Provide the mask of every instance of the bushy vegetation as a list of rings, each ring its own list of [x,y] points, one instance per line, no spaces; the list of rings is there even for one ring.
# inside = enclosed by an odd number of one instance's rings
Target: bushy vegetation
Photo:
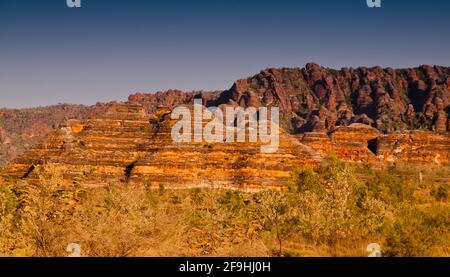
[[[210,189],[169,190],[158,184],[144,184],[137,186],[110,185],[106,187],[90,188],[77,185],[65,186],[60,173],[47,166],[36,168],[42,178],[34,182],[4,182],[0,187],[0,256],[66,256],[65,247],[71,242],[80,244],[83,256],[365,256],[367,243],[376,242],[382,245],[383,254],[389,256],[450,256],[450,212],[448,200],[444,195],[445,186],[429,186],[427,194],[421,193],[423,189],[404,176],[401,170],[392,168],[365,171],[365,179],[359,176],[359,169],[335,159],[330,159],[318,170],[295,169],[286,188],[279,190],[269,190],[252,193],[228,190]]]
[[[324,245],[328,247],[333,255],[338,255],[338,246],[352,247],[344,242],[349,241],[361,241],[378,233],[383,225],[386,209],[385,203],[372,196],[363,185],[356,178],[352,168],[347,164],[334,159],[317,172],[309,170],[296,170],[293,175],[293,181],[290,185],[290,190],[294,192],[293,196],[299,209],[299,230],[301,235],[311,243]]]
[[[384,170],[376,170],[372,172],[370,178],[366,183],[367,188],[370,193],[375,197],[390,205],[396,205],[405,201],[411,199],[414,189],[407,181],[403,175],[394,167],[391,167]]]
[[[408,257],[415,256],[448,256],[450,253],[450,214],[448,206],[436,205],[420,209],[407,205],[399,210],[396,218],[386,229],[385,254],[389,256],[404,256]]]

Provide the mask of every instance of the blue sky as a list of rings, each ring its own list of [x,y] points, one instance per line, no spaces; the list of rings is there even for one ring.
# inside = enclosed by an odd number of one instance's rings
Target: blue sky
[[[82,9],[68,9],[64,0],[0,0],[0,107],[26,107],[64,103],[93,104],[98,101],[125,100],[129,94],[137,91],[150,92],[169,89],[198,90],[220,90],[229,88],[235,80],[256,74],[262,69],[270,67],[302,67],[308,62],[315,62],[328,67],[360,66],[411,67],[425,64],[450,66],[450,0],[382,0],[382,9],[369,9],[364,0],[187,0],[82,0]]]

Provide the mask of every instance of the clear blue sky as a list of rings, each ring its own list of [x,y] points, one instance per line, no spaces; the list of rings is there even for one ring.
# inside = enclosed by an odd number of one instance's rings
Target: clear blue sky
[[[187,90],[219,90],[229,88],[236,79],[248,77],[267,67],[302,67],[308,62],[313,61],[328,67],[339,68],[346,66],[374,66],[409,67],[425,64],[450,66],[450,0],[382,0],[382,9],[368,9],[365,0],[208,0],[82,0],[82,9],[68,9],[64,0],[0,0],[0,107],[25,107],[54,104],[58,102],[92,104],[98,101],[125,100],[129,94],[138,91],[154,91],[172,88]]]

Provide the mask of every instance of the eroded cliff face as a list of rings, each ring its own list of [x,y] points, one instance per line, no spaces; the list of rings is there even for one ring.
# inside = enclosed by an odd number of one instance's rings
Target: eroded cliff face
[[[421,163],[425,165],[446,165],[450,164],[450,134],[439,135],[435,133],[424,131],[409,131],[405,132],[399,132],[389,135],[380,136],[376,141],[376,153],[382,160],[393,163],[403,162],[406,163]]]
[[[348,126],[342,126],[330,133],[322,132],[311,132],[303,134],[297,136],[300,142],[311,147],[323,157],[334,155],[346,161],[369,163],[372,163],[378,161],[376,145],[375,140],[383,135],[376,129],[367,125],[355,123]]]
[[[336,130],[330,133],[321,132],[313,132],[297,135],[300,142],[311,147],[319,154],[323,157],[330,155],[334,155],[346,161],[377,165],[409,164],[414,165],[437,166],[450,165],[450,133],[439,134],[429,131],[400,131],[390,134],[383,134],[376,129],[367,125],[359,124],[351,124],[350,126],[337,128]]]
[[[110,104],[115,103],[115,102],[108,103],[98,103],[92,106],[61,104],[53,106],[23,109],[0,109],[0,168],[26,150],[37,143],[61,124],[69,119],[77,119],[81,120],[96,117],[105,113]],[[129,96],[129,103],[138,103],[144,106],[145,110],[149,113],[157,111],[158,107],[163,107],[172,108],[182,104],[187,104],[192,103],[195,96],[201,94],[206,102],[209,99],[216,99],[219,92],[185,92],[178,90],[169,90],[165,92],[147,93],[136,93]]]
[[[283,113],[284,127],[293,133],[333,131],[340,126],[347,126],[354,123],[362,123],[375,128],[384,133],[408,130],[426,130],[438,133],[450,132],[450,68],[446,67],[424,65],[418,68],[398,69],[375,67],[347,68],[336,70],[325,68],[311,62],[304,68],[267,69],[252,77],[236,81],[231,88],[221,93],[209,92],[185,93],[181,91],[173,90],[153,94],[139,93],[130,96],[128,101],[142,104],[151,112],[158,104],[171,108],[177,105],[192,103],[193,98],[200,95],[208,106],[228,105],[245,107],[278,106]]]
[[[41,140],[48,134],[57,128],[63,122],[69,119],[84,119],[98,116],[105,112],[109,105],[100,103],[92,106],[74,105],[62,104],[53,106],[24,109],[0,109],[0,168],[6,164],[6,163],[34,145]]]
[[[313,167],[322,161],[310,147],[303,145],[295,138],[283,132],[280,136],[280,144],[277,152],[272,154],[263,154],[260,150],[261,143],[242,142],[230,143],[174,143],[171,137],[171,129],[175,121],[170,120],[170,109],[162,109],[149,117],[142,105],[130,104],[113,104],[103,118],[92,119],[83,121],[71,120],[52,133],[43,141],[16,159],[5,168],[1,175],[17,178],[33,179],[37,178],[36,167],[45,164],[63,172],[66,181],[89,185],[106,185],[112,183],[132,184],[137,183],[156,186],[163,185],[167,188],[181,188],[205,186],[235,188],[249,190],[260,187],[277,187],[285,184],[291,171],[295,166],[304,167]]]
[[[354,124],[339,128],[329,133],[307,133],[300,135],[291,135],[281,130],[279,148],[275,153],[265,154],[261,152],[261,142],[249,142],[247,137],[246,142],[224,143],[193,142],[175,143],[171,136],[171,130],[176,121],[170,118],[171,109],[161,108],[150,116],[141,104],[112,104],[104,116],[86,120],[70,120],[61,125],[59,129],[47,135],[45,139],[8,164],[0,175],[9,178],[34,180],[40,177],[39,166],[46,165],[62,173],[65,180],[69,183],[95,186],[121,183],[125,184],[147,184],[156,188],[162,185],[167,188],[222,187],[249,190],[280,187],[286,184],[294,167],[313,168],[320,165],[324,158],[333,153],[344,160],[369,164],[414,163],[424,163],[428,165],[444,165],[450,163],[450,136],[421,131],[410,131],[391,134],[383,134],[374,128],[363,124]],[[203,126],[209,121],[203,120]]]

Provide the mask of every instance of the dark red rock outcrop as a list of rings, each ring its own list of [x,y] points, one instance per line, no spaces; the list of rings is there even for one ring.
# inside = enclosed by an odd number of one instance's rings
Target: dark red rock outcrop
[[[159,107],[173,108],[180,105],[189,104],[193,104],[194,98],[203,98],[204,104],[217,98],[220,93],[219,91],[215,92],[208,92],[204,91],[194,92],[186,92],[179,90],[169,90],[164,92],[159,91],[154,93],[144,93],[138,92],[133,94],[128,97],[128,102],[132,103],[136,103],[140,104],[144,106],[148,113],[153,113],[157,111]]]
[[[450,97],[449,82],[450,68],[435,66],[422,66],[414,69],[370,68],[346,68],[339,70],[328,69],[312,63],[302,69],[298,68],[267,69],[254,76],[247,79],[237,81],[230,90],[223,92],[214,104],[236,104],[244,107],[251,106],[279,106],[284,116],[284,126],[294,132],[323,131],[331,131],[340,126],[347,126],[353,123],[361,123],[369,125],[385,133],[391,133],[396,131],[422,129],[443,133],[449,130],[448,120],[450,112]]]

